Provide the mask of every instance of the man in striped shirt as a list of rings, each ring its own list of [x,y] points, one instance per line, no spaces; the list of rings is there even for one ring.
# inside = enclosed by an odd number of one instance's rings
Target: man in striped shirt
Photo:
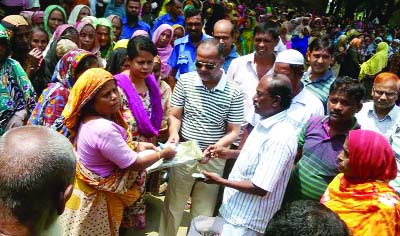
[[[342,150],[343,145],[349,130],[361,128],[355,117],[355,113],[359,112],[362,107],[362,100],[365,94],[365,90],[362,84],[357,80],[346,76],[337,78],[330,88],[328,103],[329,115],[324,117],[320,116],[311,117],[303,128],[299,136],[297,158],[301,158],[293,169],[285,196],[285,201],[306,200],[312,200],[319,201],[322,195],[325,191],[328,185],[339,172],[337,168],[338,164],[337,156]]]
[[[222,68],[224,62],[223,55],[223,47],[218,40],[213,38],[202,41],[198,46],[195,65],[196,71],[183,74],[177,84],[172,95],[169,122],[169,143],[176,143],[180,141],[195,140],[203,151],[210,145],[216,144],[223,146],[229,146],[239,135],[240,126],[243,121],[244,98],[242,93],[234,81],[228,80]],[[219,187],[196,181],[191,175],[202,170],[206,170],[222,174],[226,160],[216,159],[204,164],[194,163],[176,167],[171,169],[164,205],[161,216],[159,236],[172,236],[176,234],[182,218],[186,201],[192,196],[191,216],[205,215],[210,216],[214,213]]]
[[[230,150],[213,145],[208,149],[213,157],[220,158],[237,158],[236,162],[228,179],[224,179],[217,174],[206,171],[201,172],[206,176],[205,182],[219,184],[226,187],[224,193],[222,205],[220,209],[220,213],[224,220],[221,236],[253,236],[263,235],[269,221],[281,205],[290,174],[290,168],[293,164],[297,148],[297,141],[295,127],[287,118],[287,110],[291,103],[291,83],[286,76],[277,75],[263,77],[258,84],[256,94],[253,99],[255,110],[263,118],[254,128],[246,140],[242,150]]]
[[[308,48],[307,58],[310,63],[310,69],[306,72],[304,74],[301,80],[305,87],[307,89],[320,99],[323,104],[325,108],[325,114],[326,112],[327,100],[329,93],[329,89],[335,78],[333,71],[330,67],[333,62],[334,56],[333,58],[334,48],[333,43],[327,38],[316,38],[311,43]]]

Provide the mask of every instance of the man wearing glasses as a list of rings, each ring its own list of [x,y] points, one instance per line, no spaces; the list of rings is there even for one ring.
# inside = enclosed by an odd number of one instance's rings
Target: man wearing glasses
[[[392,129],[396,123],[400,120],[400,109],[395,103],[398,98],[398,87],[399,77],[395,74],[387,72],[378,74],[375,78],[371,94],[373,101],[367,102],[363,104],[363,107],[360,112],[355,115],[362,129],[371,130],[380,133],[387,138],[390,136]]]
[[[196,182],[192,175],[204,170],[222,175],[226,160],[218,159],[210,159],[209,145],[216,145],[227,147],[239,136],[240,126],[243,121],[243,95],[233,80],[228,80],[222,68],[224,63],[223,54],[223,46],[215,39],[206,39],[199,44],[195,63],[196,71],[183,74],[177,83],[172,96],[169,120],[169,138],[167,142],[176,144],[182,141],[195,140],[203,151],[204,160],[200,163],[193,163],[171,168],[167,191],[161,216],[159,236],[175,236],[180,225],[187,199],[192,196],[191,216],[194,217],[199,215],[212,216],[215,209],[219,186],[215,185],[208,185],[202,182]]]

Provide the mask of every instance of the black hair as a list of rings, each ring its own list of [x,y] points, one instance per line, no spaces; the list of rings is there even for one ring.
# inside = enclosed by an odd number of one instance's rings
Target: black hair
[[[114,49],[107,60],[106,66],[106,70],[110,72],[110,73],[114,75],[120,73],[120,68],[121,66],[124,62],[127,57],[127,49],[125,48],[117,48],[115,49]]]
[[[126,0],[125,6],[126,4],[127,6],[129,2],[138,2],[141,6],[141,1],[139,0]]]
[[[168,1],[165,6],[170,7],[170,6],[174,6],[175,4],[175,0],[168,0]]]
[[[308,47],[308,51],[311,52],[324,49],[327,49],[330,55],[333,56],[334,54],[335,48],[334,50],[334,45],[330,39],[326,37],[321,37],[323,38],[316,38],[312,41]]]
[[[208,38],[206,39],[201,41],[197,48],[200,48],[200,46],[205,45],[212,45],[216,47],[218,51],[218,56],[219,58],[223,58],[224,54],[224,47],[220,42],[220,41],[214,38]]]
[[[289,65],[290,68],[297,77],[299,74],[300,78],[303,74],[305,69],[304,66],[305,65],[290,64]]]
[[[360,83],[358,79],[354,79],[348,76],[343,76],[336,78],[336,79],[332,84],[330,87],[329,94],[340,92],[342,92],[347,96],[352,98],[356,100],[357,103],[361,103],[361,102],[365,95],[365,90],[364,86]]]
[[[34,26],[32,29],[32,34],[36,32],[40,32],[44,33],[47,37],[46,39],[48,43],[49,41],[48,34],[43,28],[38,26]]]
[[[78,78],[77,79],[76,75],[81,74],[92,67],[92,65],[96,63],[98,66],[99,62],[96,56],[94,55],[89,55],[82,59],[78,64],[75,70],[74,75],[75,76],[74,80],[75,82]]]
[[[295,236],[299,235],[304,236],[349,236],[349,231],[345,223],[341,220],[337,214],[325,206],[316,201],[308,200],[298,200],[284,205],[273,217],[268,224],[265,235],[272,236]]]
[[[150,52],[155,57],[158,53],[157,49],[153,42],[147,37],[145,36],[140,35],[134,37],[129,40],[127,48],[127,53],[128,57],[132,60],[133,59],[139,55],[139,51],[145,51]]]
[[[285,110],[289,108],[291,104],[292,100],[292,90],[291,85],[289,80],[286,82],[283,80],[280,74],[274,74],[271,78],[270,82],[269,80],[267,91],[271,98],[272,97],[279,96],[281,99],[280,107],[281,105],[282,110]]]
[[[201,14],[200,10],[194,7],[189,7],[188,9],[184,11],[184,15],[185,19],[195,16],[199,15]],[[203,19],[202,20],[203,22]]]
[[[266,21],[268,22],[263,22],[256,25],[253,32],[253,35],[255,35],[259,33],[266,33],[270,35],[274,40],[278,40],[279,38],[280,29],[280,25],[278,22],[270,21]]]

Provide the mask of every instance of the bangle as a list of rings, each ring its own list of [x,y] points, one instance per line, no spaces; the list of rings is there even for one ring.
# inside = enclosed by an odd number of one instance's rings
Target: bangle
[[[160,151],[157,151],[157,156],[159,161],[161,158],[161,156]]]

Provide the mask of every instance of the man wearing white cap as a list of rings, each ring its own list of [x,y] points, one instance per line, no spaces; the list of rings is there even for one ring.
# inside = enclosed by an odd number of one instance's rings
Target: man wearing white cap
[[[299,51],[292,49],[288,49],[277,55],[274,67],[274,73],[284,75],[288,77],[292,86],[292,100],[291,105],[287,112],[290,119],[296,128],[298,133],[312,115],[324,115],[324,108],[322,102],[314,95],[306,89],[301,81],[302,76],[304,72],[304,57]],[[261,118],[256,114],[247,118],[252,127],[256,125]]]

